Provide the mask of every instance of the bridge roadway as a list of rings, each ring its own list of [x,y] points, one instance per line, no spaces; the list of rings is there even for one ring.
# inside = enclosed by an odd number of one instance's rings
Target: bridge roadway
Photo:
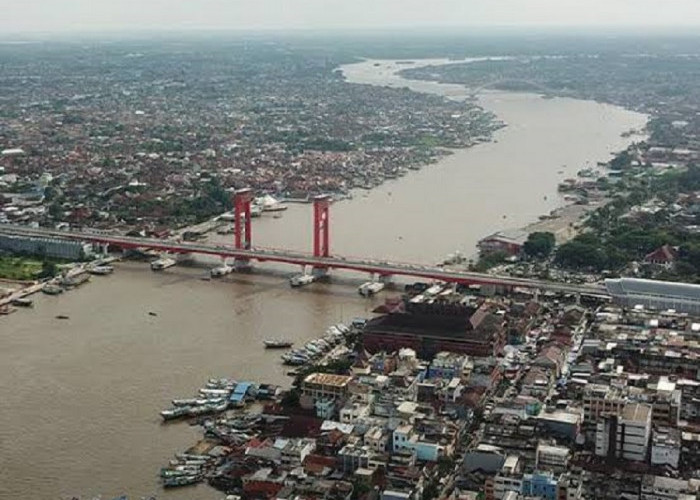
[[[69,231],[0,224],[0,233],[31,237],[44,237],[82,241],[92,243],[113,245],[126,249],[148,249],[177,254],[203,254],[243,260],[269,261],[325,269],[340,269],[387,276],[395,275],[465,284],[489,284],[507,287],[521,287],[546,291],[577,294],[605,296],[609,295],[604,285],[580,285],[471,272],[446,269],[441,267],[354,258],[346,258],[341,256],[319,257],[301,252],[262,248],[254,248],[247,250],[237,249],[231,246],[202,244],[194,242],[124,236],[92,231]]]

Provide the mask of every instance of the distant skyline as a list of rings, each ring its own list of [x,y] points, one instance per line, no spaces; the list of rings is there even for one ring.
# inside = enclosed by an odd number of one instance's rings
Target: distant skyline
[[[482,26],[541,27],[573,26],[588,27],[700,26],[700,0],[0,0],[0,33],[23,33],[28,32],[75,33],[111,31],[246,30],[310,30],[400,28],[421,28]]]

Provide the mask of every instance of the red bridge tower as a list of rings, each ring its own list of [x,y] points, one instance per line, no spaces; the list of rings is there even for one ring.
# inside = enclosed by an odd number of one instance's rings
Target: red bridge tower
[[[246,188],[237,190],[234,194],[234,209],[235,249],[249,250],[252,246],[251,208],[251,203],[253,199],[252,189]]]
[[[329,209],[332,198],[328,195],[321,195],[315,197],[313,201],[314,220],[313,235],[313,253],[314,257],[330,257],[329,216]]]

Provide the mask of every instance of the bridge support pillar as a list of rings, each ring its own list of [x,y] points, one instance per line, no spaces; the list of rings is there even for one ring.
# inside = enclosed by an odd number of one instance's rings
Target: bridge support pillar
[[[250,260],[246,258],[240,258],[236,257],[233,262],[233,267],[235,271],[249,271],[251,268]]]
[[[234,245],[237,250],[250,250],[252,247],[252,233],[251,210],[251,205],[253,198],[253,193],[251,189],[247,188],[237,190],[234,194],[233,204],[234,208]],[[236,258],[234,262],[234,269],[239,270],[247,269],[250,267],[248,259],[242,258]]]
[[[377,280],[378,281],[387,285],[392,283],[393,275],[389,274],[382,274],[378,275]]]
[[[234,194],[234,198],[233,202],[234,208],[234,218],[235,248],[241,250],[249,250],[252,246],[251,206],[253,195],[251,188],[238,189]]]
[[[331,199],[330,195],[320,195],[313,198],[313,253],[314,257],[330,257],[329,210]],[[328,267],[314,267],[312,271],[313,276],[317,278],[322,278],[328,275]]]
[[[329,195],[321,195],[314,198],[313,203],[314,216],[313,235],[313,253],[314,257],[330,257],[329,210],[331,199]]]
[[[315,277],[313,278],[319,279],[326,278],[328,275],[328,268],[324,267],[313,267],[311,275]]]

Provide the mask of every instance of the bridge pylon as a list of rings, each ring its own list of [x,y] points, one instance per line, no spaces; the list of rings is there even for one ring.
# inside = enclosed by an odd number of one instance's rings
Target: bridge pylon
[[[313,202],[314,221],[313,230],[313,253],[314,257],[330,257],[330,237],[329,230],[330,218],[329,220],[330,213],[329,209],[332,198],[328,195],[321,195],[314,197]]]
[[[234,210],[234,245],[237,250],[250,250],[252,246],[251,204],[253,199],[253,192],[249,187],[235,191],[233,200]],[[241,271],[249,269],[250,265],[249,259],[245,258],[236,257],[234,261],[234,267],[237,271]]]
[[[241,250],[249,250],[252,246],[251,204],[253,199],[252,189],[247,188],[236,190],[234,194],[233,204],[234,208],[235,248]]]

